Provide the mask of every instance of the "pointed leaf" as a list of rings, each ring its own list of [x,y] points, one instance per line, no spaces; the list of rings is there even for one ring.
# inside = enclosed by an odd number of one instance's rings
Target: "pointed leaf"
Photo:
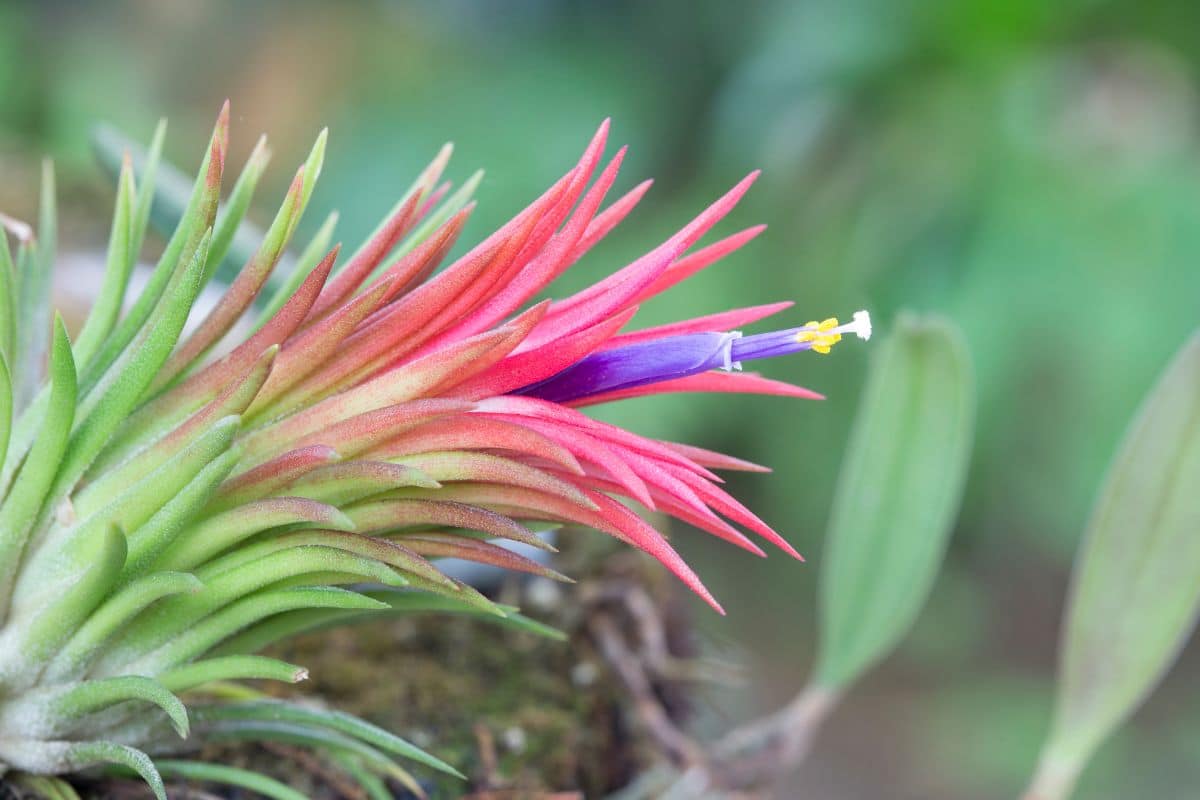
[[[148,677],[128,675],[114,678],[86,681],[59,695],[52,703],[52,713],[67,720],[77,718],[128,701],[140,701],[157,705],[167,715],[180,738],[187,738],[189,728],[187,711],[180,699],[157,681]]]
[[[311,272],[331,248],[334,230],[338,220],[338,213],[332,210],[297,258],[286,278],[282,279],[262,308],[254,324],[256,329],[265,324],[297,290]],[[279,269],[274,274],[279,275]]]
[[[176,594],[199,591],[203,585],[194,575],[175,572],[161,572],[145,576],[127,584],[105,600],[75,632],[70,640],[61,648],[47,668],[45,674],[47,680],[62,680],[80,675],[96,652],[122,631],[127,623],[157,600]]]
[[[13,410],[13,387],[6,357],[3,352],[0,352],[0,465],[5,461],[11,430]],[[0,503],[5,495],[0,489]]]
[[[19,302],[15,268],[7,236],[0,225],[0,353],[11,365],[14,359],[17,334]],[[0,459],[1,465],[4,459]]]
[[[1200,459],[1200,334],[1195,334],[1176,355],[1136,414],[1116,455],[1095,506],[1075,564],[1061,644],[1057,707],[1051,735],[1043,750],[1033,795],[1050,800],[1068,797],[1073,781],[1097,747],[1146,699],[1174,663],[1200,616]]]
[[[174,692],[184,691],[214,681],[241,680],[253,679],[295,683],[308,679],[308,671],[301,667],[268,657],[247,655],[212,658],[186,664],[160,674],[157,679],[166,688]]]
[[[45,420],[28,456],[16,477],[13,485],[0,507],[0,618],[6,610],[15,573],[27,540],[63,458],[74,416],[77,389],[75,366],[65,327],[60,317],[56,319],[51,361],[51,388]]]
[[[913,623],[935,579],[958,508],[970,450],[973,389],[967,354],[959,332],[945,320],[901,316],[892,335],[876,351],[835,496],[820,591],[821,638],[815,680],[825,687],[845,687],[890,651]]]
[[[146,326],[152,314],[160,307],[163,294],[178,281],[177,273],[190,271],[190,265],[204,240],[211,241],[211,227],[215,218],[228,140],[228,124],[229,108],[226,102],[220,113],[187,205],[148,281],[133,306],[117,325],[95,358],[87,366],[82,383],[88,390],[127,349],[130,343]],[[205,244],[196,283],[197,292],[203,281],[207,244]]]
[[[167,778],[178,778],[188,781],[197,781],[220,784],[239,788],[277,800],[307,800],[307,796],[278,781],[267,776],[247,769],[203,762],[168,759],[158,759],[155,764],[161,774]]]
[[[266,721],[292,723],[328,729],[356,739],[398,756],[411,759],[456,777],[466,779],[461,773],[443,761],[429,754],[390,732],[343,712],[318,710],[278,701],[230,705],[208,710],[205,719]]]
[[[52,163],[48,160],[43,162],[38,230],[36,240],[21,245],[18,252],[16,279],[19,319],[16,331],[15,356],[13,363],[13,374],[16,381],[16,407],[23,410],[33,398],[43,377],[51,331],[51,291],[54,263],[56,255],[57,221],[54,169]]]
[[[266,136],[261,136],[253,148],[226,201],[220,210],[214,229],[213,243],[210,249],[210,269],[215,270],[215,274],[235,275],[239,266],[244,263],[255,248],[255,243],[260,240],[243,222],[259,180],[271,156],[266,144]],[[235,240],[238,246],[232,258],[225,262]]]
[[[127,767],[137,773],[147,784],[154,793],[156,800],[167,800],[166,791],[161,778],[151,759],[143,752],[127,746],[108,741],[75,742],[69,746],[65,760],[64,771],[76,771],[99,764],[115,764]]]
[[[137,256],[132,250],[133,207],[135,200],[132,162],[127,157],[123,163],[119,177],[116,203],[110,233],[109,245],[103,282],[86,322],[75,343],[74,350],[77,363],[87,366],[116,323],[122,308],[129,278]]]

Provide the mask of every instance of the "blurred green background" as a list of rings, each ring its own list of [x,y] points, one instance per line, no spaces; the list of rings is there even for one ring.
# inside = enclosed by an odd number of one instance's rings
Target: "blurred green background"
[[[260,132],[269,132],[275,156],[254,218],[263,223],[319,128],[331,127],[329,157],[306,223],[310,233],[331,207],[342,210],[338,239],[354,243],[367,233],[443,141],[457,143],[451,174],[460,181],[479,165],[489,169],[466,239],[480,238],[568,168],[601,118],[613,117],[613,143],[631,145],[621,189],[652,175],[658,182],[634,216],[563,281],[574,286],[595,280],[655,244],[748,170],[766,173],[718,233],[765,221],[770,230],[742,252],[642,309],[647,324],[787,298],[798,302],[789,324],[870,308],[882,328],[900,307],[944,312],[964,327],[975,360],[981,406],[968,496],[943,573],[913,637],[836,712],[794,795],[831,798],[1002,798],[1018,794],[1049,720],[1056,634],[1071,556],[1104,467],[1141,395],[1196,322],[1200,283],[1200,161],[1197,157],[1200,74],[1200,5],[1190,0],[1008,0],[815,0],[807,2],[508,0],[504,2],[117,2],[98,7],[68,2],[0,3],[0,210],[32,217],[38,157],[51,154],[59,163],[65,250],[94,250],[106,234],[110,190],[92,161],[87,134],[102,119],[146,139],[159,115],[170,117],[167,157],[192,170],[222,99],[233,101],[232,163],[239,166]],[[846,343],[830,358],[800,357],[766,365],[764,372],[826,393],[825,403],[727,396],[654,398],[603,411],[605,417],[647,434],[697,443],[774,466],[774,476],[736,477],[732,489],[808,555],[809,563],[743,558],[689,530],[675,537],[730,612],[725,620],[697,614],[720,652],[749,665],[746,689],[713,691],[703,726],[713,731],[777,705],[801,684],[813,650],[814,593],[831,493],[863,375],[867,347]],[[1165,687],[1088,770],[1080,798],[1192,797],[1200,783],[1200,709],[1196,654],[1187,655]]]

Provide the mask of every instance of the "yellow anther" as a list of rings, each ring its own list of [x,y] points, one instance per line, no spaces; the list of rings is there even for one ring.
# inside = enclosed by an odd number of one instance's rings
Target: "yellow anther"
[[[812,342],[811,349],[819,354],[828,354],[834,344],[842,339],[841,333],[837,330],[839,323],[837,318],[829,318],[820,322],[810,321],[804,325],[805,329],[796,334],[796,342]]]

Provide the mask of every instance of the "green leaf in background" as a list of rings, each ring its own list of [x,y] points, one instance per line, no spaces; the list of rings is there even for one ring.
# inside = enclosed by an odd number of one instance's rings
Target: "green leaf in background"
[[[17,291],[17,305],[15,309],[15,353],[12,366],[12,374],[15,379],[15,407],[17,411],[23,410],[30,402],[45,373],[44,369],[50,341],[51,323],[49,308],[53,267],[57,245],[57,209],[55,195],[55,174],[51,162],[47,160],[43,162],[37,238],[21,242],[16,263],[15,284]]]
[[[1068,797],[1081,770],[1099,745],[1135,710],[1160,681],[1184,645],[1200,613],[1200,423],[1200,336],[1197,332],[1181,350],[1142,405],[1112,465],[1077,558],[1063,632],[1056,713],[1028,799],[1051,800]]]
[[[165,125],[161,122],[155,134],[154,142],[149,149],[111,125],[99,125],[92,132],[92,142],[99,165],[114,182],[118,180],[124,159],[131,158],[136,178],[152,188],[152,194],[144,194],[139,185],[139,201],[144,197],[151,203],[146,209],[139,208],[140,218],[148,218],[150,225],[165,236],[173,232],[185,213],[192,191],[192,180],[171,163],[160,160]],[[222,283],[229,283],[235,278],[242,265],[253,256],[266,232],[244,217],[252,195],[269,155],[264,144],[260,139],[240,175],[220,221],[222,227],[220,241],[220,258],[215,267],[215,274]]]
[[[891,335],[876,348],[839,479],[831,517],[820,587],[820,645],[812,681],[779,711],[731,731],[713,747],[714,764],[698,785],[687,783],[694,774],[673,777],[670,791],[626,796],[699,797],[698,786],[714,798],[733,798],[736,792],[760,787],[767,775],[788,775],[807,755],[817,731],[844,691],[868,668],[885,657],[911,627],[932,588],[961,499],[971,448],[975,386],[966,346],[960,330],[946,319],[901,313]],[[761,767],[766,756],[772,761],[769,770]]]
[[[970,453],[974,401],[973,378],[965,345],[957,328],[944,319],[901,314],[891,335],[877,350],[838,484],[820,587],[821,642],[815,676],[815,684],[832,690],[849,684],[888,653],[912,625],[933,584],[960,501]]]

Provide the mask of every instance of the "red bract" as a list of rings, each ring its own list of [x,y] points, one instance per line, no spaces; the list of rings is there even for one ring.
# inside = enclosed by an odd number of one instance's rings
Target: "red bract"
[[[692,251],[706,233],[730,212],[758,175],[753,172],[658,247],[591,286],[566,298],[535,302],[550,284],[620,223],[644,196],[648,181],[605,207],[624,155],[623,148],[601,169],[609,124],[602,124],[575,166],[511,220],[450,264],[438,269],[461,232],[469,206],[407,243],[405,237],[436,209],[448,187],[438,183],[449,154],[443,151],[367,242],[339,268],[337,249],[313,268],[291,298],[246,341],[227,355],[187,374],[184,368],[220,338],[264,283],[264,268],[277,260],[276,248],[248,264],[217,309],[176,352],[159,382],[176,381],[137,411],[131,425],[199,427],[227,414],[242,414],[239,462],[209,503],[214,511],[296,494],[343,510],[355,535],[383,535],[406,548],[406,564],[424,564],[422,556],[457,556],[520,570],[545,573],[540,566],[456,532],[463,528],[491,537],[537,542],[520,523],[534,520],[577,524],[602,530],[654,556],[719,612],[722,608],[662,535],[624,504],[626,500],[663,512],[761,556],[763,552],[734,525],[742,526],[798,559],[800,555],[778,534],[724,491],[711,469],[765,469],[731,457],[649,438],[594,420],[574,407],[648,394],[685,391],[747,392],[816,399],[816,393],[751,374],[699,366],[697,374],[655,374],[649,361],[636,386],[607,388],[599,377],[593,391],[557,404],[538,397],[538,388],[599,353],[670,352],[683,338],[754,322],[791,306],[777,303],[637,330],[637,306],[738,249],[764,230],[758,225]],[[323,524],[316,509],[261,507]],[[299,205],[310,177],[300,170],[288,199]],[[801,329],[800,343],[812,341],[827,325]]]

